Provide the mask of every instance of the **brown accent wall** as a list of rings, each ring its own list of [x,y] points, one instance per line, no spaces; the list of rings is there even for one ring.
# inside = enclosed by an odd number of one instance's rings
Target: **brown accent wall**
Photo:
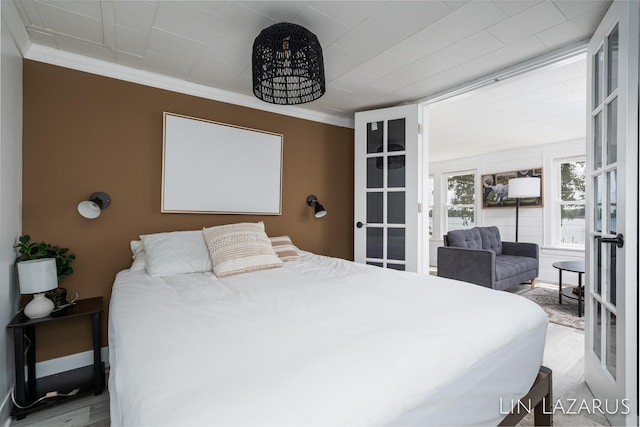
[[[247,221],[264,221],[268,235],[289,235],[300,248],[331,256],[353,259],[353,130],[176,93],[32,61],[24,60],[23,231],[34,239],[70,248],[78,257],[72,266],[76,272],[61,283],[70,292],[78,292],[81,298],[100,296],[105,298],[102,345],[107,345],[107,313],[111,289],[116,273],[130,266],[129,242],[142,234],[166,231],[195,229],[215,225]],[[164,111],[283,134],[284,142],[282,216],[166,214],[160,213],[162,156],[162,115]],[[75,319],[38,328],[37,360],[45,360],[91,349],[89,320]],[[96,220],[85,219],[77,213],[77,203],[96,191],[106,191],[112,198],[111,206]],[[328,216],[316,220],[305,198],[315,193],[328,212]]]

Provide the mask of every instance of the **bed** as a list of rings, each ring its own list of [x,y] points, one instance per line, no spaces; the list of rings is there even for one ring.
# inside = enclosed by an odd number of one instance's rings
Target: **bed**
[[[396,271],[303,252],[295,261],[284,262],[283,267],[219,278],[210,271],[153,277],[144,270],[123,270],[115,278],[109,310],[109,326],[111,423],[115,425],[333,426],[378,425],[497,425],[532,386],[541,368],[548,319],[535,303],[516,295],[439,277]]]

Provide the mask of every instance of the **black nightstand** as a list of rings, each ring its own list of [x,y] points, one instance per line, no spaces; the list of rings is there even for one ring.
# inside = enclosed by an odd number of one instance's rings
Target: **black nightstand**
[[[101,394],[105,386],[105,371],[101,356],[100,346],[101,342],[100,315],[103,310],[103,297],[96,297],[77,301],[75,305],[64,309],[49,316],[36,319],[28,319],[21,310],[6,327],[14,331],[15,371],[16,384],[15,391],[15,401],[22,407],[28,406],[46,394],[55,391],[60,394],[67,394],[76,389],[80,390],[72,396],[60,396],[47,398],[29,408],[22,409],[14,405],[11,414],[17,419],[21,419],[31,412],[92,392],[96,395]],[[93,341],[93,351],[94,361],[92,365],[36,379],[35,364],[35,356],[36,344],[35,327],[39,324],[82,316],[91,316]],[[27,364],[27,374],[25,379],[25,341],[30,344],[27,348],[26,354]]]

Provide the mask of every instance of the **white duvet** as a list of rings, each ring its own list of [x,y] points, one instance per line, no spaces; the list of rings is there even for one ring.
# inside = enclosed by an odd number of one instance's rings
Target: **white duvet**
[[[289,262],[282,268],[218,279],[210,273],[186,274],[154,279],[143,272],[120,271],[113,287],[109,319],[111,420],[113,425],[334,426],[381,425],[497,425],[511,401],[527,393],[541,365],[548,317],[537,305],[520,296],[442,278],[383,269],[307,253],[302,261]]]

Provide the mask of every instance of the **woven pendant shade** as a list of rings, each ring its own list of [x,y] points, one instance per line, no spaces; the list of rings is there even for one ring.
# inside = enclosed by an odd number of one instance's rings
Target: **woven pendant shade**
[[[277,23],[263,30],[254,41],[252,62],[253,78],[253,91],[256,97],[271,104],[292,105],[310,102],[319,98],[325,93],[325,81],[322,49],[316,36],[302,26],[290,23]]]

